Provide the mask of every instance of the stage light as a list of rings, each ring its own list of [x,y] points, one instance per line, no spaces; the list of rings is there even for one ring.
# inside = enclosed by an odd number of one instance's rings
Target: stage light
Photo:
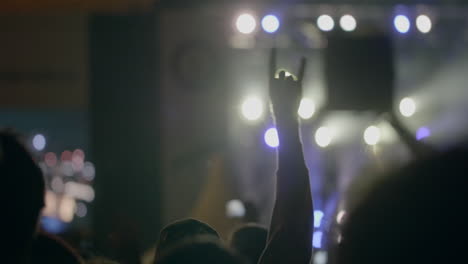
[[[241,200],[235,199],[227,202],[226,207],[226,215],[230,218],[241,218],[245,216],[246,210],[244,205]]]
[[[243,116],[248,120],[252,121],[257,120],[262,116],[263,112],[263,104],[261,100],[257,97],[249,97],[243,103],[241,108]]]
[[[405,97],[400,101],[399,108],[401,114],[406,117],[411,117],[416,111],[416,105],[413,99],[409,98],[410,97]]]
[[[93,180],[95,176],[95,169],[94,165],[90,162],[86,161],[88,162],[85,162],[83,167],[82,174],[85,179],[89,181]]]
[[[315,140],[318,146],[325,148],[326,147],[331,143],[332,139],[332,130],[327,127],[321,127],[316,131],[315,136]]]
[[[335,25],[334,21],[332,17],[328,15],[322,15],[318,17],[317,21],[317,25],[321,31],[332,31]]]
[[[417,140],[421,140],[430,136],[431,134],[430,130],[426,127],[422,127],[418,129],[416,133],[416,138]]]
[[[37,151],[41,151],[45,148],[46,144],[46,140],[44,136],[41,134],[36,134],[33,138],[32,142],[33,146]]]
[[[308,119],[312,117],[315,112],[315,106],[314,102],[310,99],[306,98],[303,98],[300,103],[300,105],[298,111],[298,115],[303,119]]]
[[[340,25],[343,30],[349,32],[353,31],[356,29],[357,25],[356,19],[353,16],[349,15],[345,15],[340,18]]]
[[[279,28],[280,26],[280,22],[278,18],[276,16],[272,15],[267,15],[262,19],[261,23],[263,30],[268,33],[272,33],[276,32]]]
[[[236,21],[236,27],[239,32],[245,34],[249,34],[253,32],[255,30],[256,26],[256,21],[253,15],[245,13],[247,14],[243,14],[239,15]]]
[[[314,248],[321,248],[322,246],[322,241],[323,233],[321,231],[317,231],[313,233],[313,239],[312,244]]]
[[[411,25],[410,21],[407,16],[401,15],[397,15],[394,19],[394,26],[396,30],[400,33],[404,34],[408,32],[410,29]]]
[[[57,164],[57,158],[56,154],[52,152],[45,153],[44,160],[47,166],[51,167],[55,167]]]
[[[314,213],[314,226],[315,228],[319,228],[321,225],[322,220],[324,216],[324,213],[323,212],[319,210],[315,210]]]
[[[279,146],[279,142],[278,133],[276,128],[270,128],[265,132],[264,136],[264,140],[266,144],[270,147],[275,148]]]
[[[425,34],[430,32],[432,28],[432,23],[430,18],[426,15],[421,15],[417,17],[416,21],[416,25],[418,29],[420,32]]]
[[[371,145],[375,145],[380,141],[381,135],[379,127],[371,126],[367,128],[364,133],[364,139],[367,144],[373,146]]]

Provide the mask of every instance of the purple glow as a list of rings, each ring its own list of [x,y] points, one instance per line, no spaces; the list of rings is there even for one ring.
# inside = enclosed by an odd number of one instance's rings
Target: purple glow
[[[321,248],[322,246],[322,241],[323,233],[321,231],[317,231],[313,233],[313,239],[312,243],[314,248]]]
[[[417,140],[421,140],[430,136],[431,134],[430,130],[426,127],[422,127],[418,129],[416,133],[416,138]]]

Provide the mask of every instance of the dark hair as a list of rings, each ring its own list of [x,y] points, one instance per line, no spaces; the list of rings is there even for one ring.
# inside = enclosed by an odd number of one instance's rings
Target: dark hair
[[[231,237],[230,244],[231,248],[235,249],[241,255],[248,259],[252,263],[257,263],[266,246],[268,231],[266,228],[257,224],[250,223],[240,227],[234,231]]]
[[[222,264],[244,264],[241,258],[231,250],[221,245],[219,240],[207,237],[199,237],[186,240],[175,246],[171,249],[163,253],[159,260],[154,263],[156,264]]]
[[[467,236],[466,225],[468,219],[465,210],[468,200],[467,188],[468,184],[468,148],[460,148],[449,153],[414,163],[387,177],[369,193],[365,199],[350,213],[342,233],[342,242],[338,245],[335,263],[343,264],[398,263],[449,263],[447,258],[452,257],[458,258],[465,253],[461,250],[453,250],[454,245],[465,245]]]
[[[168,225],[161,230],[160,234],[159,239],[156,246],[156,252],[155,261],[157,261],[161,253],[179,243],[182,241],[201,235],[210,236],[214,238],[219,239],[219,234],[211,227],[207,224],[197,220],[189,218],[176,221]]]
[[[4,196],[6,200],[3,201],[4,206],[3,210],[5,223],[3,227],[5,239],[8,249],[5,250],[12,256],[19,254],[23,256],[27,247],[29,247],[36,231],[40,212],[44,205],[44,199],[45,185],[41,169],[35,163],[31,155],[21,143],[17,136],[10,131],[0,131],[0,172]]]

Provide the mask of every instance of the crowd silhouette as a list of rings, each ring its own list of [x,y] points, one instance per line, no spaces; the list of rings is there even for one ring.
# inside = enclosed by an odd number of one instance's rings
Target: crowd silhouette
[[[349,210],[345,223],[340,231],[341,239],[330,252],[330,262],[338,264],[397,263],[447,263],[463,257],[463,248],[466,243],[466,195],[468,163],[468,150],[465,146],[443,153],[435,154],[423,148],[417,148],[418,153],[431,153],[396,171],[390,172],[367,193],[360,203]],[[309,172],[304,159],[298,118],[296,113],[302,96],[302,81],[307,61],[302,60],[297,77],[289,76],[283,71],[277,74],[275,53],[273,49],[270,65],[269,91],[274,119],[278,130],[280,145],[277,149],[277,162],[275,203],[270,225],[266,228],[252,223],[238,228],[233,233],[229,243],[224,243],[217,232],[207,224],[195,219],[183,219],[170,224],[162,229],[156,245],[154,264],[202,263],[207,264],[214,263],[237,264],[310,263],[313,252],[312,244],[314,211],[309,179]],[[39,231],[38,224],[41,210],[44,206],[45,186],[41,171],[18,136],[8,130],[0,132],[0,173],[3,182],[4,204],[3,228],[2,263],[86,263],[67,243],[57,238]],[[103,258],[93,258],[87,263],[115,263]]]

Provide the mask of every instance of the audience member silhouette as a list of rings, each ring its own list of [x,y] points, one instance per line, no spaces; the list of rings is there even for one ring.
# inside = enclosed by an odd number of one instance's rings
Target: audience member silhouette
[[[248,260],[250,263],[254,264],[258,263],[258,261],[262,253],[265,248],[268,234],[268,230],[264,227],[256,224],[251,223],[242,226],[234,231],[231,238],[230,243],[231,248],[235,249],[238,253]]]
[[[424,160],[418,161],[386,177],[368,193],[365,199],[351,211],[342,232],[342,242],[337,246],[336,259],[332,262],[338,264],[403,263],[457,263],[466,258],[464,250],[468,233],[466,227],[468,220],[465,210],[468,203],[468,193],[466,189],[468,185],[468,148],[464,147]]]
[[[211,237],[214,239],[219,239],[219,234],[211,227],[207,224],[197,220],[189,218],[190,219],[185,219],[176,221],[168,225],[161,230],[159,238],[156,247],[155,263],[157,263],[161,254],[165,251],[176,245],[182,241],[196,237],[201,235]]]
[[[45,185],[42,172],[26,149],[15,134],[9,131],[0,131],[0,174],[2,178],[3,207],[2,219],[3,239],[6,243],[1,244],[4,251],[2,255],[2,262],[7,263],[27,263],[30,258],[31,245],[37,229],[40,212],[44,205],[44,199]]]
[[[217,239],[202,237],[189,239],[175,246],[171,249],[163,253],[159,260],[154,264],[188,264],[186,263],[197,264],[245,264],[241,257],[239,256],[233,251],[223,246]]]
[[[309,263],[312,253],[311,239],[313,234],[313,209],[309,179],[309,173],[305,163],[299,131],[299,123],[297,113],[302,96],[302,83],[305,67],[305,59],[302,59],[297,81],[292,76],[286,77],[284,71],[280,72],[279,78],[276,78],[276,51],[272,50],[270,66],[270,97],[279,139],[278,156],[278,164],[276,182],[276,198],[268,235],[267,245],[259,263],[263,264],[290,263],[304,264]]]

